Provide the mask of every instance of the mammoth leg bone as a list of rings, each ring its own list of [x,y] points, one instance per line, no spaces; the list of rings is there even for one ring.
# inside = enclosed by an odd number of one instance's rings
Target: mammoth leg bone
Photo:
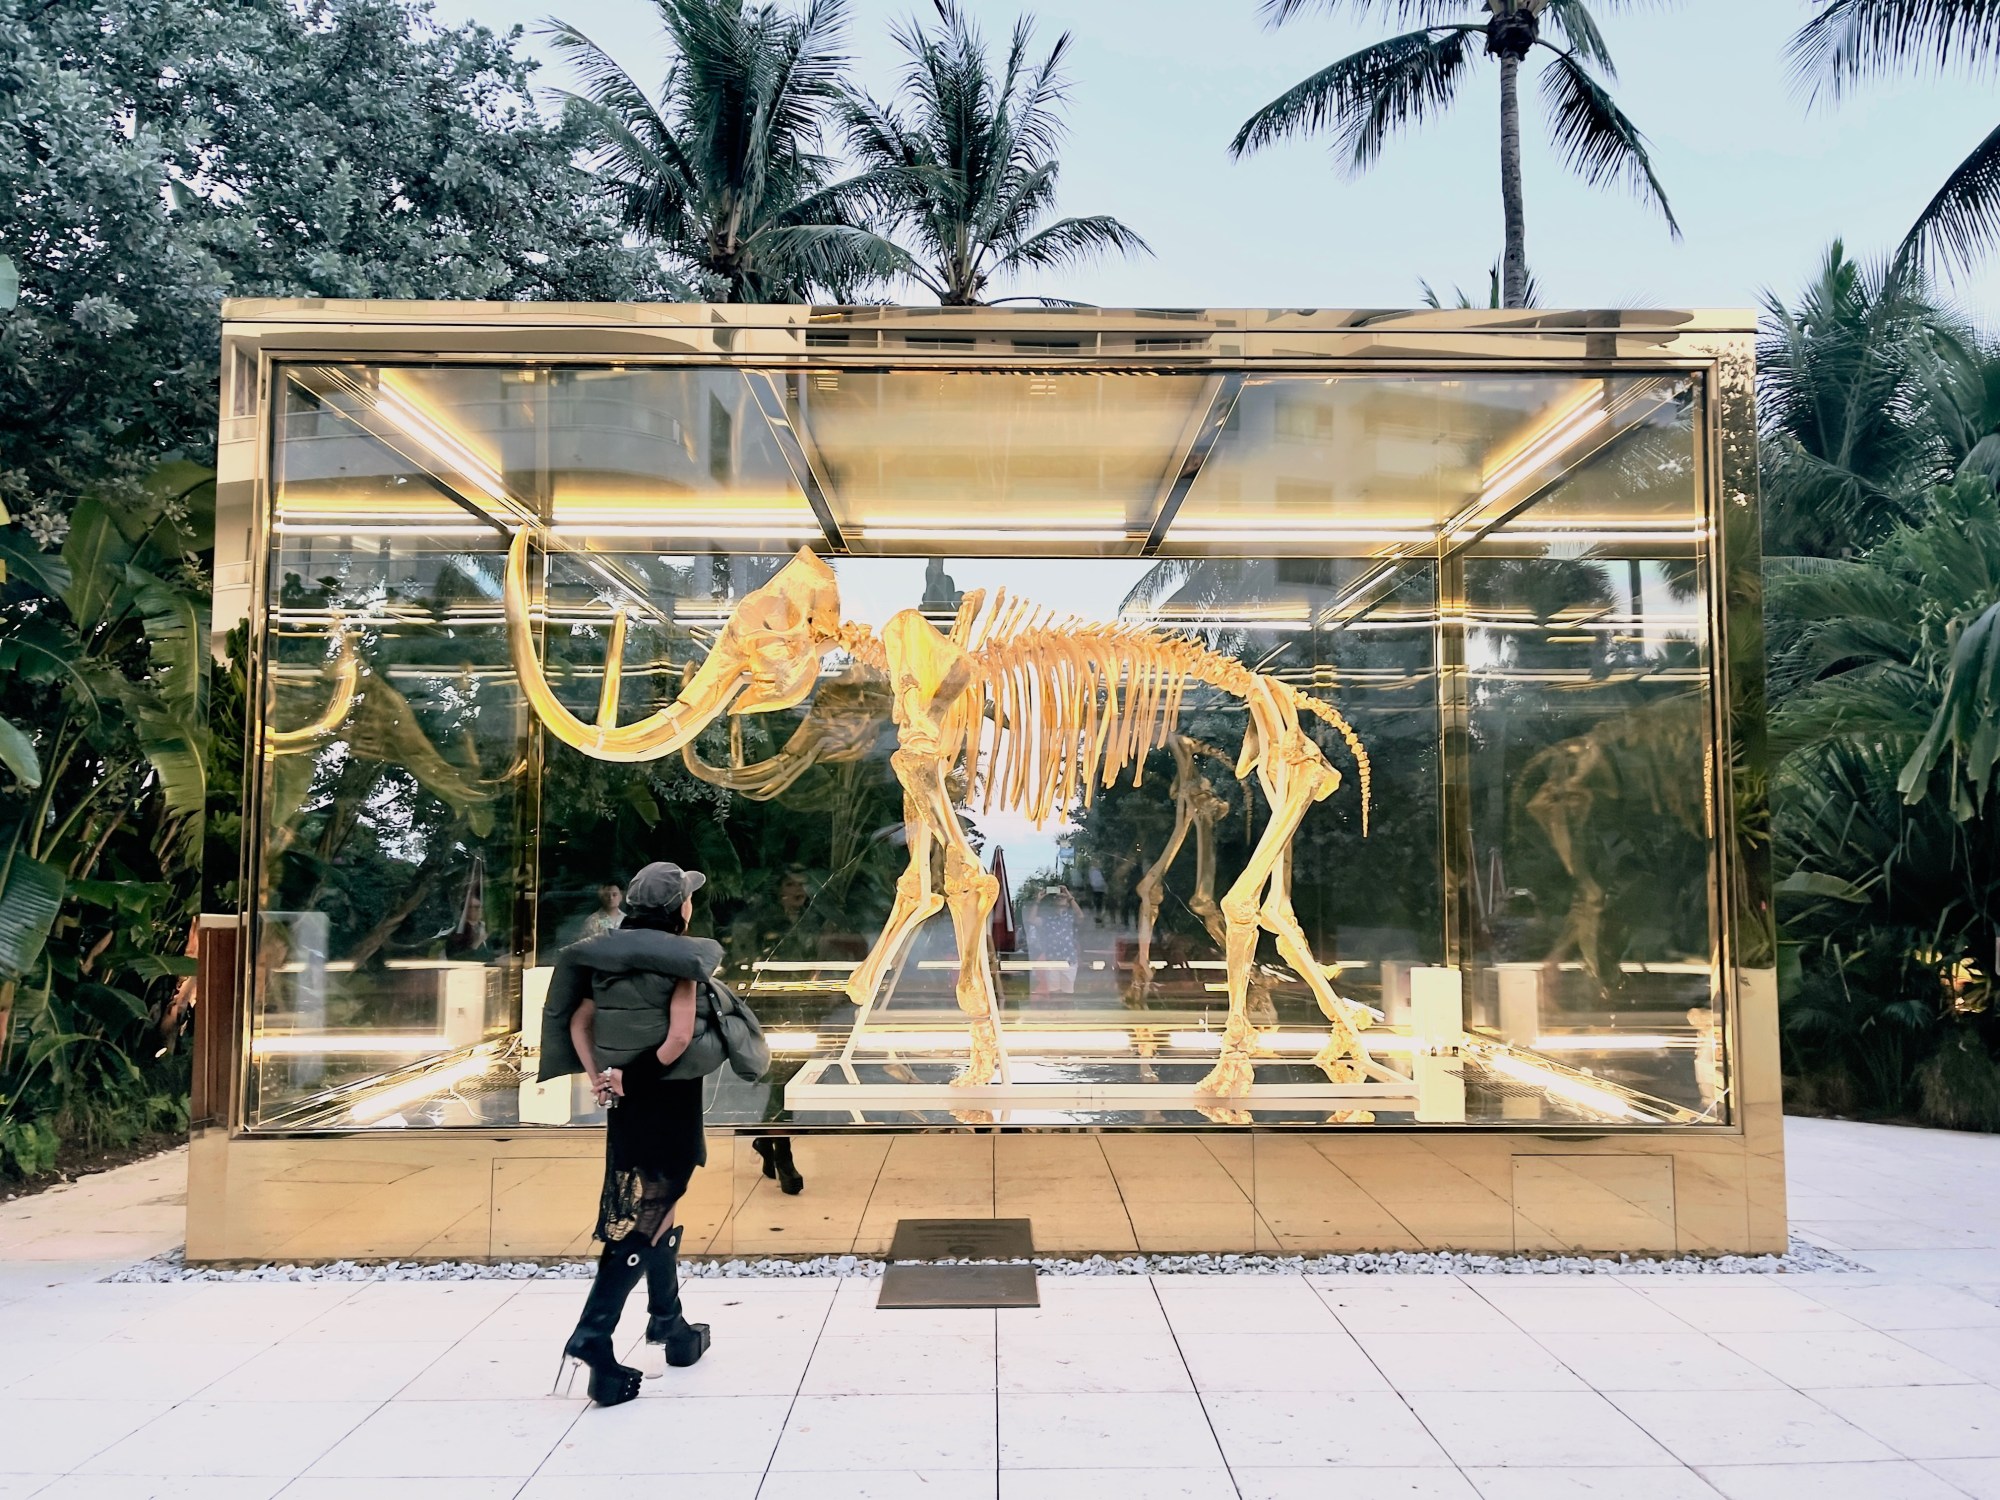
[[[997,997],[990,946],[990,915],[998,897],[999,881],[985,870],[965,836],[944,778],[944,767],[931,758],[922,770],[921,790],[936,832],[945,843],[945,899],[952,915],[959,961],[956,989],[957,1004],[970,1020],[971,1052],[967,1064],[953,1083],[958,1086],[975,1086],[992,1081],[997,1068],[1005,1080],[1005,1062],[997,1032]]]
[[[1313,1060],[1332,1082],[1354,1082],[1371,1076],[1383,1081],[1401,1081],[1374,1061],[1358,1032],[1371,1019],[1365,1010],[1338,995],[1313,952],[1293,908],[1290,897],[1290,852],[1288,847],[1275,868],[1259,920],[1264,929],[1274,934],[1279,954],[1306,981],[1329,1025],[1329,1041]]]
[[[1230,802],[1214,794],[1205,781],[1194,808],[1196,852],[1196,886],[1187,903],[1219,949],[1227,950],[1227,928],[1215,895],[1217,868],[1215,829],[1232,810]],[[1258,1025],[1276,1024],[1276,1014],[1267,983],[1258,973],[1253,962],[1248,982],[1248,1015]],[[1209,752],[1228,762],[1219,752]]]
[[[1271,817],[1243,869],[1221,901],[1225,929],[1229,1012],[1220,1061],[1196,1087],[1199,1091],[1233,1098],[1246,1093],[1255,1077],[1251,1056],[1258,1035],[1249,1015],[1249,991],[1265,894],[1309,806],[1331,794],[1340,778],[1302,729],[1288,706],[1260,681],[1246,698],[1253,722],[1253,737],[1246,737],[1244,761],[1254,760],[1259,780],[1271,804]],[[1315,962],[1307,962],[1302,972],[1318,997],[1322,988],[1337,1009],[1342,1005]],[[1311,960],[1301,932],[1294,947]]]
[[[897,883],[893,908],[867,958],[850,976],[845,987],[849,999],[865,1011],[871,1006],[889,968],[897,961],[920,926],[944,907],[945,898],[934,890],[932,879],[933,823],[918,782],[925,759],[898,750],[891,758],[892,768],[904,790],[904,820],[909,860]]]
[[[1169,745],[1177,767],[1172,789],[1176,809],[1174,825],[1163,850],[1137,882],[1139,905],[1136,953],[1133,969],[1124,996],[1127,1005],[1143,1005],[1151,989],[1151,948],[1154,926],[1164,893],[1165,877],[1182,848],[1195,819],[1194,800],[1200,775],[1183,737],[1177,736]]]

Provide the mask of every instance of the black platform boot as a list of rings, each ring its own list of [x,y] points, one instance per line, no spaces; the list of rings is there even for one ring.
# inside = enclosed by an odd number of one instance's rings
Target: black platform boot
[[[579,1323],[563,1349],[568,1383],[557,1382],[566,1391],[580,1365],[589,1369],[588,1393],[593,1401],[604,1407],[628,1402],[639,1394],[643,1372],[617,1362],[612,1337],[629,1294],[646,1272],[650,1248],[641,1236],[634,1234],[604,1247]]]
[[[778,1182],[782,1192],[788,1195],[797,1195],[803,1191],[804,1182],[793,1161],[791,1137],[764,1137],[753,1140],[753,1147],[763,1160],[763,1175]]]
[[[663,1346],[667,1365],[684,1368],[698,1362],[711,1343],[709,1324],[690,1323],[684,1317],[680,1295],[677,1259],[684,1229],[676,1224],[652,1247],[647,1266],[649,1318],[646,1334],[647,1342]]]

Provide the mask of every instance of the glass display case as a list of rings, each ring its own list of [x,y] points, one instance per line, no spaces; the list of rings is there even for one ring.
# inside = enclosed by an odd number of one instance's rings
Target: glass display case
[[[675,339],[645,343],[589,317],[546,339],[377,330],[362,348],[268,339],[231,407],[260,458],[246,495],[252,718],[243,862],[242,1049],[234,1126],[252,1133],[553,1129],[602,1119],[576,1081],[536,1082],[541,1004],[557,950],[619,920],[618,886],[656,858],[705,871],[692,929],[721,940],[729,981],[763,1017],[779,1064],[762,1084],[713,1080],[710,1124],[792,1131],[963,1127],[1660,1131],[1736,1127],[1740,976],[1771,962],[1761,860],[1754,619],[1755,515],[1741,452],[1748,338],[1674,326],[1689,315],[1414,315],[1388,332],[1354,314],[1147,314],[663,309]]]

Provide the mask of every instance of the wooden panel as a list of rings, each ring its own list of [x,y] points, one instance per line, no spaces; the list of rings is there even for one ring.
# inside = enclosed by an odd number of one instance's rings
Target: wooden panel
[[[203,915],[200,921],[197,966],[190,1110],[190,1124],[195,1128],[230,1124],[235,1118],[234,1099],[241,1017],[238,972],[240,925],[238,917]]]

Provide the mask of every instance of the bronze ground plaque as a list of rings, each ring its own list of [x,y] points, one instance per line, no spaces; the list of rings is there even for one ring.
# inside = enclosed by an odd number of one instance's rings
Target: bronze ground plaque
[[[891,1261],[982,1260],[1026,1259],[1033,1256],[1031,1222],[1028,1218],[987,1219],[899,1219],[888,1256]]]
[[[1039,1307],[1035,1268],[1030,1265],[945,1265],[895,1264],[888,1267],[882,1277],[877,1306],[881,1309]]]

